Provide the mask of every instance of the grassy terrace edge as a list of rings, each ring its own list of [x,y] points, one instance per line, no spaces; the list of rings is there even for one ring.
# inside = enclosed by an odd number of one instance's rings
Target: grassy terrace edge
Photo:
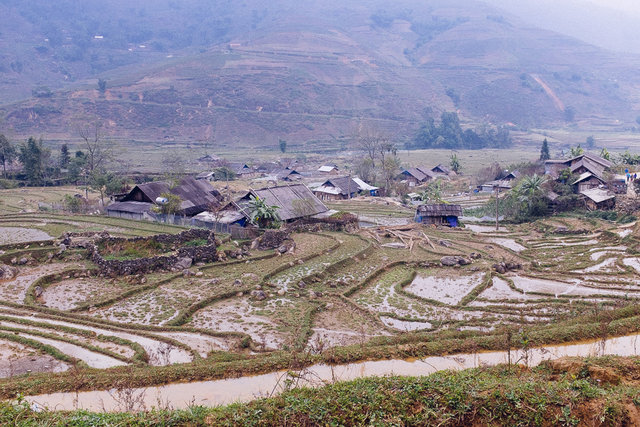
[[[50,425],[81,426],[88,425],[253,425],[270,426],[291,425],[430,425],[453,426],[482,425],[597,425],[618,426],[635,425],[640,417],[640,386],[637,381],[629,383],[619,378],[640,378],[640,358],[603,357],[582,359],[577,358],[567,359],[564,365],[545,363],[533,369],[505,365],[489,368],[477,368],[457,372],[445,371],[422,377],[373,377],[332,384],[319,388],[296,388],[273,397],[215,408],[192,406],[184,410],[154,410],[147,412],[91,413],[84,411],[60,412],[33,412],[25,401],[0,402],[0,423],[10,425]]]
[[[287,352],[281,351],[268,354],[254,355],[223,353],[209,359],[197,360],[191,363],[152,367],[128,366],[102,370],[86,369],[80,377],[69,372],[56,374],[36,374],[0,380],[0,398],[9,399],[21,394],[31,395],[56,392],[71,392],[89,390],[103,390],[112,388],[113,384],[125,381],[131,387],[143,387],[177,382],[209,380],[235,377],[289,369],[298,369],[317,363],[340,364],[368,360],[401,359],[482,351],[516,349],[519,345],[519,332],[512,329],[483,334],[466,331],[448,331],[432,334],[409,333],[393,337],[377,337],[366,344],[331,348],[318,355],[307,352]],[[587,340],[596,340],[640,332],[640,304],[615,310],[579,317],[551,326],[531,327],[524,330],[530,347]]]

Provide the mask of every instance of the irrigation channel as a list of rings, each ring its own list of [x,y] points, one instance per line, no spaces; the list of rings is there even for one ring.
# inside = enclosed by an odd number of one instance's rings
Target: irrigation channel
[[[455,355],[409,360],[393,360],[371,361],[332,366],[321,364],[311,366],[293,375],[289,372],[282,371],[260,375],[221,380],[170,384],[162,386],[123,390],[94,391],[74,393],[60,393],[32,396],[25,398],[36,408],[47,408],[51,410],[65,410],[84,409],[92,411],[110,411],[143,410],[159,406],[177,409],[185,408],[191,405],[213,406],[247,401],[280,393],[292,384],[297,387],[317,387],[338,381],[346,381],[368,376],[421,376],[444,370],[457,370],[508,363],[509,354],[505,351]],[[513,350],[510,355],[512,362],[534,366],[545,360],[552,360],[567,356],[589,357],[606,355],[635,356],[640,354],[640,333],[604,340],[532,348],[527,351]]]

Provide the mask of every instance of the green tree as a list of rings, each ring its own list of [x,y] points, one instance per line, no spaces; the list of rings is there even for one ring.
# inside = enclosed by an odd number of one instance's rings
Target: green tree
[[[582,155],[583,153],[584,155],[584,150],[579,144],[575,147],[571,147],[570,151],[571,155],[571,157],[577,157]]]
[[[284,153],[286,152],[287,146],[287,142],[285,140],[281,139],[279,139],[279,147],[281,152]]]
[[[250,218],[251,222],[262,228],[277,228],[280,222],[280,218],[277,211],[281,207],[274,205],[267,205],[266,202],[258,197],[251,195],[250,197],[249,208]]]
[[[19,146],[19,161],[23,164],[24,172],[28,180],[31,185],[41,185],[44,183],[45,173],[45,166],[49,151],[43,145],[41,140],[30,137],[27,141]]]
[[[217,168],[214,170],[214,180],[219,181],[228,181],[233,180],[236,178],[236,174],[233,170],[226,166],[222,166]]]
[[[102,79],[99,79],[98,82],[98,89],[101,94],[104,94],[106,91],[107,84],[106,80]]]
[[[601,150],[600,155],[603,159],[610,160],[611,160],[611,155],[609,151],[605,148],[603,147]]]
[[[517,221],[525,221],[535,217],[544,216],[547,211],[547,202],[543,187],[547,180],[547,176],[535,174],[531,176],[525,176],[516,186],[512,191],[510,195],[511,200],[509,201],[512,208],[511,211],[513,218]]]
[[[101,198],[102,206],[104,206],[104,196],[117,193],[122,187],[123,182],[121,178],[112,173],[99,171],[94,171],[90,179],[90,184],[91,188],[99,192]]]
[[[550,159],[550,155],[548,143],[546,137],[543,141],[540,152],[540,159],[541,161],[545,161]]]
[[[586,144],[587,148],[592,149],[595,147],[596,141],[593,135],[591,135],[586,138]]]
[[[63,144],[61,147],[60,158],[60,168],[65,169],[66,169],[69,164],[70,160],[70,156],[69,151],[67,144]]]
[[[5,178],[7,177],[6,164],[12,162],[16,155],[16,151],[14,147],[5,135],[0,134],[0,161],[2,162],[3,170],[3,174]]]
[[[432,182],[427,185],[425,189],[420,195],[421,200],[426,203],[443,203],[442,195],[441,180],[437,180]]]
[[[172,193],[167,192],[160,194],[160,197],[164,198],[168,201],[166,203],[154,206],[153,209],[154,212],[162,214],[169,215],[175,214],[180,211],[182,200],[179,196]]]
[[[459,159],[456,153],[453,153],[450,158],[450,166],[453,171],[457,173],[461,171],[462,167]]]

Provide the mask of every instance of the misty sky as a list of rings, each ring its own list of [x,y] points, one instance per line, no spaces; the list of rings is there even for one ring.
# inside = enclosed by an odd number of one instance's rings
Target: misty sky
[[[498,7],[537,27],[555,31],[613,51],[640,53],[640,0],[482,0],[488,3]]]
[[[640,15],[640,2],[637,0],[587,0],[598,5],[605,7],[633,13]]]

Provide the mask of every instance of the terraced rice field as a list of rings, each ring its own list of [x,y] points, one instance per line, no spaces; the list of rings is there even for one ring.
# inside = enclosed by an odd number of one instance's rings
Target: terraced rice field
[[[166,365],[216,357],[222,352],[256,354],[300,348],[317,354],[335,346],[362,345],[374,339],[421,331],[426,333],[459,330],[489,331],[508,325],[544,324],[590,312],[636,303],[640,296],[640,263],[636,227],[619,227],[612,223],[574,219],[503,227],[497,231],[489,224],[454,230],[423,227],[430,240],[417,243],[411,249],[384,247],[384,243],[400,243],[391,236],[373,241],[367,233],[309,232],[293,234],[296,251],[280,255],[270,251],[253,251],[247,259],[192,266],[187,277],[181,271],[112,278],[90,273],[96,267],[79,252],[62,257],[47,255],[58,250],[47,239],[68,231],[109,231],[118,235],[147,235],[163,232],[180,232],[182,228],[100,217],[65,217],[49,214],[13,214],[0,217],[0,226],[10,228],[22,237],[0,244],[2,263],[25,256],[30,262],[16,267],[16,277],[0,281],[0,353],[12,362],[0,362],[0,375],[5,377],[28,372],[58,372],[79,365],[102,369],[126,365]],[[464,256],[473,262],[465,266],[443,267],[439,260],[446,255]],[[557,221],[565,221],[571,229],[588,231],[582,234],[556,235],[549,231]],[[521,266],[501,274],[493,266],[503,261]],[[43,237],[42,245],[29,239]]]

